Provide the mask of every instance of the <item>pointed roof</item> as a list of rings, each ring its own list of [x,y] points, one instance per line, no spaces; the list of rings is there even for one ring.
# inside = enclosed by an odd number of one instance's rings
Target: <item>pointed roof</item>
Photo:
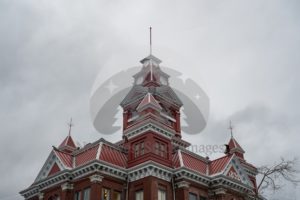
[[[155,109],[160,111],[162,108],[155,98],[154,98],[152,94],[148,92],[145,96],[140,103],[137,108],[138,111],[140,111],[148,107],[151,107]]]
[[[237,151],[241,153],[245,153],[245,151],[243,149],[235,139],[234,137],[231,137],[229,143],[228,142],[229,150],[232,152]]]
[[[210,162],[209,165],[209,173],[210,175],[219,173],[223,171],[228,164],[232,157],[232,155],[227,155],[222,157],[221,157]]]
[[[63,142],[59,145],[59,149],[64,149],[62,148],[68,147],[72,149],[76,149],[77,148],[70,134],[63,140]]]
[[[160,64],[162,61],[156,57],[151,54],[150,55],[141,60],[140,62],[143,64],[148,61],[150,60],[155,62],[156,64]]]

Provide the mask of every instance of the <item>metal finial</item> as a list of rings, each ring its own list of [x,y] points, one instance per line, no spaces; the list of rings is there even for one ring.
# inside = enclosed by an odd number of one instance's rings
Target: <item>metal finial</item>
[[[231,138],[233,138],[233,131],[234,127],[232,125],[232,121],[230,120],[229,124],[229,128],[227,129],[229,129],[231,134]]]
[[[69,130],[69,135],[68,133],[69,137],[71,134],[71,130],[74,125],[72,122],[72,118],[71,117],[69,124],[68,122]]]
[[[152,29],[151,25],[149,29],[150,33],[150,55],[152,55]]]

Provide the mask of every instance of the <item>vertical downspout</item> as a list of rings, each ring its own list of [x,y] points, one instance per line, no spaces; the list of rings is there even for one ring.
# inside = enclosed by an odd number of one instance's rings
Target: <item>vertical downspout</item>
[[[126,200],[128,200],[128,196],[129,190],[128,192],[129,186],[129,177],[127,177],[127,181],[126,192]]]
[[[177,199],[175,197],[175,188],[174,181],[174,177],[173,174],[171,180],[172,184],[173,198],[173,200]]]

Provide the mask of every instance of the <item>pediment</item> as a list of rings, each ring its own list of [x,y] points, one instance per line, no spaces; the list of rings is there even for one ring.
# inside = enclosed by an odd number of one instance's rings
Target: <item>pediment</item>
[[[140,86],[136,85],[132,87],[132,88],[126,96],[122,101],[122,102],[119,104],[123,107],[130,103],[134,102],[142,98],[146,95],[148,91],[146,87]]]
[[[183,104],[182,102],[177,95],[173,90],[171,87],[167,86],[160,86],[162,87],[158,87],[155,94],[166,100],[174,103],[179,106],[182,106]]]
[[[35,182],[39,181],[48,177],[49,176],[54,174],[65,169],[64,165],[62,163],[56,154],[54,150],[52,150],[45,163],[44,164],[37,177],[35,180]]]
[[[236,181],[242,182],[244,184],[249,186],[254,187],[253,184],[249,178],[245,170],[241,164],[239,160],[236,156],[233,156],[232,158],[225,168],[223,175],[224,175]]]

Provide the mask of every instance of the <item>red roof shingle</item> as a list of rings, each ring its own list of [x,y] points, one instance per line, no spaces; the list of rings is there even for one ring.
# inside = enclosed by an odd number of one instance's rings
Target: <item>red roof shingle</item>
[[[66,167],[71,168],[72,168],[72,155],[58,150],[54,150],[55,153],[63,163]]]
[[[100,144],[98,144],[94,146],[90,146],[92,147],[85,150],[82,152],[81,152],[75,156],[75,165],[78,166],[82,165],[92,160],[95,160],[96,158],[97,152],[99,145]]]
[[[232,155],[226,155],[226,156],[219,158],[210,162],[209,167],[209,174],[212,175],[210,174],[215,174],[223,171],[228,163],[232,157]]]
[[[127,158],[125,154],[119,150],[118,150],[115,148],[109,146],[105,144],[103,144],[101,150],[100,158],[99,159],[106,162],[125,168],[127,167]]]
[[[202,160],[184,152],[181,152],[182,157],[183,165],[188,168],[203,174],[206,174],[207,164],[207,163]]]

